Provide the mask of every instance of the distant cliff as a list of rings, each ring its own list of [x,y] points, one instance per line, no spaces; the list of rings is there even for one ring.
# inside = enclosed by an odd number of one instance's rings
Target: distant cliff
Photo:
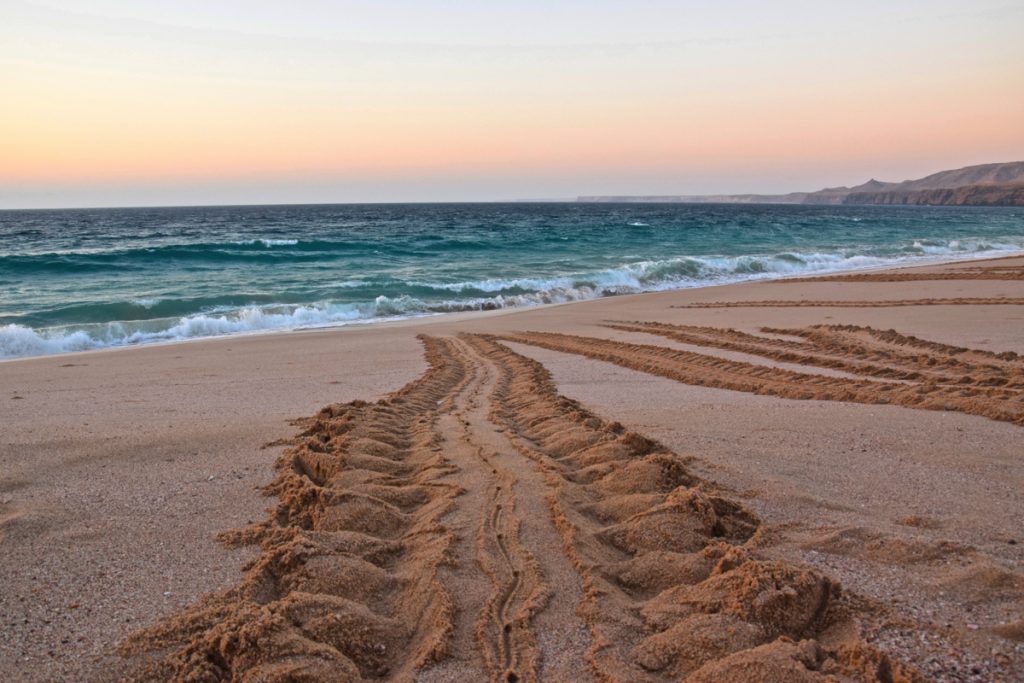
[[[988,206],[1024,206],[1024,184],[978,184],[961,187],[911,191],[903,190],[891,190],[876,192],[855,192],[848,195],[843,199],[843,204],[922,205],[965,205]]]
[[[609,195],[581,196],[577,198],[577,202],[600,203],[737,203],[741,204],[754,203],[799,204],[810,193],[791,193],[786,195],[742,194],[694,195]]]
[[[900,182],[886,182],[873,179],[859,186],[826,188],[815,192],[796,192],[780,195],[749,194],[613,196],[580,196],[577,201],[584,202],[670,202],[705,203],[827,204],[977,205],[994,206],[1024,206],[1024,161],[986,164],[939,172],[920,179]]]
[[[917,180],[908,180],[887,189],[906,190],[929,190],[948,189],[979,185],[1007,185],[1024,184],[1024,160],[1019,162],[997,163],[972,166],[959,169],[939,172]]]

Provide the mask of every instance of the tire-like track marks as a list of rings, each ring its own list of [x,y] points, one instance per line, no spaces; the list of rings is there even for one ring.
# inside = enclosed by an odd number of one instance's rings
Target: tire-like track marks
[[[813,639],[838,617],[832,610],[839,588],[818,572],[757,559],[755,547],[760,523],[757,518],[687,472],[680,458],[663,446],[589,412],[578,403],[558,394],[549,373],[538,363],[512,351],[492,336],[471,336],[464,339],[499,368],[501,377],[493,397],[493,420],[506,425],[519,452],[541,465],[549,489],[548,506],[585,588],[579,610],[592,632],[592,645],[586,656],[597,675],[606,681],[736,681],[765,680],[824,681],[829,674],[853,681],[920,681],[918,675],[857,641],[829,647]]]
[[[985,298],[937,298],[890,300],[885,301],[875,300],[772,300],[750,301],[706,302],[672,306],[669,308],[684,309],[734,308],[809,307],[852,308],[875,308],[917,306],[982,305],[1024,305],[1024,298],[1007,297]]]
[[[439,411],[450,408],[452,393],[465,382],[468,366],[447,340],[424,339],[430,368],[422,377],[377,403],[355,402],[323,408],[309,423],[296,444],[277,461],[277,476],[266,492],[280,499],[267,522],[224,536],[229,543],[259,542],[261,551],[236,588],[207,597],[201,603],[131,638],[122,649],[142,660],[132,679],[167,681],[352,681],[372,679],[409,680],[421,665],[446,655],[453,623],[452,600],[438,579],[438,568],[449,561],[454,535],[438,523],[461,491],[456,485],[440,481],[455,470],[442,455],[437,427]]]
[[[968,269],[934,272],[880,272],[854,273],[795,278],[787,278],[776,281],[782,283],[835,282],[902,282],[925,281],[968,280],[1024,281],[1024,267],[973,267]]]
[[[867,379],[853,379],[798,372],[666,347],[555,333],[526,332],[503,335],[502,339],[584,356],[613,363],[631,369],[671,378],[684,383],[801,400],[827,400],[874,404],[889,404],[918,409],[953,410],[1024,425],[1024,400],[1015,375],[1008,388],[990,387],[968,375],[969,381],[945,384],[932,381],[908,382],[890,382]],[[816,358],[817,362],[834,367],[846,364],[849,369],[859,367],[866,371],[871,365]],[[874,366],[876,372],[900,374],[905,371]],[[726,340],[703,344],[709,345],[741,343]],[[788,333],[792,331],[766,329],[767,333]],[[762,355],[775,354],[770,350],[764,350]],[[686,338],[698,339],[697,334]],[[813,354],[806,354],[809,362]]]
[[[128,640],[134,680],[215,681],[491,680],[507,683],[538,680],[668,681],[737,681],[760,680],[891,682],[920,681],[918,674],[850,636],[849,628],[828,629],[848,619],[848,606],[838,603],[839,587],[818,572],[756,557],[760,520],[689,473],[680,458],[661,445],[599,417],[559,394],[545,368],[487,336],[464,335],[458,338],[423,338],[430,369],[419,379],[377,403],[354,402],[322,409],[277,463],[277,476],[267,490],[280,500],[265,523],[225,535],[227,542],[260,542],[260,552],[235,588],[216,594]]]
[[[607,323],[611,329],[655,334],[682,343],[757,355],[777,361],[826,368],[868,377],[924,382],[961,387],[997,388],[1009,392],[996,395],[1012,400],[1014,393],[1024,391],[1024,360],[1012,352],[997,354],[932,342],[893,331],[853,325],[818,325],[802,328],[761,328],[762,333],[797,338],[791,339],[755,335],[731,329],[643,322]]]
[[[476,563],[491,583],[490,596],[478,607],[474,630],[475,647],[461,644],[460,650],[475,649],[482,655],[484,672],[494,681],[533,681],[538,675],[539,656],[531,620],[549,602],[550,594],[542,565],[520,540],[519,502],[516,490],[522,470],[513,466],[521,463],[516,458],[511,467],[501,451],[511,451],[486,420],[488,399],[493,381],[492,372],[461,340],[447,340],[469,370],[466,382],[452,396],[449,415],[443,416],[440,423],[452,426],[444,430],[446,455],[459,469],[458,475],[477,469],[480,495],[474,500],[480,512],[472,523],[473,509],[462,510],[463,526],[476,523],[475,550]],[[456,596],[469,590],[453,577],[446,583]]]

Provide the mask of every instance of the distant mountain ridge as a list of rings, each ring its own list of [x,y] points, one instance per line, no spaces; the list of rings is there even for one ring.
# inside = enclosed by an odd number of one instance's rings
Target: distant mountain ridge
[[[977,165],[939,172],[919,179],[900,182],[886,182],[872,179],[858,186],[827,188],[813,192],[795,192],[781,195],[749,194],[617,196],[580,196],[576,201],[585,202],[666,202],[721,203],[829,204],[863,204],[1024,206],[1024,161]]]

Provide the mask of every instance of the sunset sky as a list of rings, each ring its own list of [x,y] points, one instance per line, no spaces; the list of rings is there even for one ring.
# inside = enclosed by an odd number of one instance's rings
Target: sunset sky
[[[143,3],[126,0],[0,0],[0,208],[34,207],[306,202],[488,200],[571,197],[580,194],[665,194],[790,191],[879,179],[900,180],[967,164],[1024,159],[1024,1],[744,2],[521,0],[517,2],[181,0]]]

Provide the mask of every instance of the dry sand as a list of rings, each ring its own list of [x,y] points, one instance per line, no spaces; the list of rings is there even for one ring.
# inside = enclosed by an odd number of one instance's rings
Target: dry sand
[[[1024,259],[1001,259],[840,278],[749,284],[605,299],[569,305],[56,356],[0,363],[0,668],[11,680],[220,679],[287,679],[516,680],[817,680],[832,674],[843,680],[1015,680],[1024,677],[1024,533],[1024,359]]]

